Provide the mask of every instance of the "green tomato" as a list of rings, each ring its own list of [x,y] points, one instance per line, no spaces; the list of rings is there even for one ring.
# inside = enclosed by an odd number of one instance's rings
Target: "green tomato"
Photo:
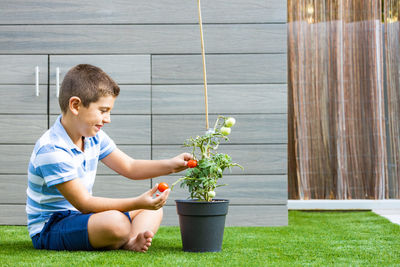
[[[214,198],[216,194],[215,191],[210,191],[209,190],[208,195],[210,198]]]
[[[236,121],[235,118],[231,117],[229,117],[225,122],[225,126],[227,127],[231,127],[235,125]]]
[[[231,132],[231,128],[225,127],[221,127],[221,129],[220,130],[223,135],[229,135]]]

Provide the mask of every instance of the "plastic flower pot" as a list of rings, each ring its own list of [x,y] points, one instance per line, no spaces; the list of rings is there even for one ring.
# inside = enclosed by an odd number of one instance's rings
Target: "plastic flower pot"
[[[217,252],[221,251],[225,224],[226,215],[228,211],[229,204],[229,200],[221,199],[216,199],[211,202],[192,200],[175,200],[178,214],[183,248],[183,251],[188,252]]]

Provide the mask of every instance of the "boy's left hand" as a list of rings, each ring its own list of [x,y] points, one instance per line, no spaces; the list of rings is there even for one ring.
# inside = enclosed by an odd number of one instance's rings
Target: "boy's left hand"
[[[193,156],[191,154],[187,153],[183,153],[171,159],[170,159],[173,173],[179,172],[184,170],[187,169],[187,162],[192,159],[193,159]]]

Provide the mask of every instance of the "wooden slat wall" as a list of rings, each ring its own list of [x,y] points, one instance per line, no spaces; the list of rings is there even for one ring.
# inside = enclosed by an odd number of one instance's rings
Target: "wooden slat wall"
[[[0,24],[117,24],[166,24],[170,23],[177,24],[194,24],[198,23],[197,8],[195,1],[180,0],[155,0],[151,1],[143,0],[120,0],[111,2],[107,0],[90,1],[84,2],[77,0],[56,0],[38,1],[16,0],[2,0],[0,12]],[[249,0],[245,1],[241,0],[202,0],[202,15],[204,23],[286,23],[286,1],[266,0]]]
[[[60,68],[60,81],[71,66],[81,63],[88,63],[101,67],[121,85],[121,93],[116,102],[111,124],[104,128],[123,151],[135,158],[150,159],[166,158],[187,150],[182,149],[181,145],[186,138],[204,131],[203,83],[197,10],[197,2],[184,0],[78,1],[49,1],[7,0],[0,3],[0,128],[0,191],[0,224],[26,224],[24,211],[27,164],[36,139],[53,123],[59,113],[58,100],[56,96],[56,67]],[[286,1],[274,0],[202,0],[202,8],[208,79],[210,121],[220,114],[237,117],[237,122],[229,144],[221,145],[221,152],[226,152],[245,167],[245,171],[235,170],[224,178],[229,187],[223,187],[217,192],[218,196],[230,199],[231,204],[227,225],[258,226],[287,225],[287,110]],[[140,194],[157,182],[164,181],[171,183],[181,176],[176,174],[145,181],[130,181],[119,176],[100,163],[93,194],[108,197],[128,197]],[[186,191],[178,187],[172,193],[165,209],[164,225],[178,225],[173,199],[186,198]],[[40,66],[40,96],[35,97],[35,75],[34,68]]]

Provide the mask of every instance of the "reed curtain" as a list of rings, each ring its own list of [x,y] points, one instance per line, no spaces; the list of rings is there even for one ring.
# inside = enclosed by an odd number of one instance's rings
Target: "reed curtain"
[[[289,199],[373,199],[400,198],[400,144],[399,140],[400,136],[399,23],[397,19],[400,0],[388,0],[384,3],[380,0],[288,0],[288,47],[289,129]]]

